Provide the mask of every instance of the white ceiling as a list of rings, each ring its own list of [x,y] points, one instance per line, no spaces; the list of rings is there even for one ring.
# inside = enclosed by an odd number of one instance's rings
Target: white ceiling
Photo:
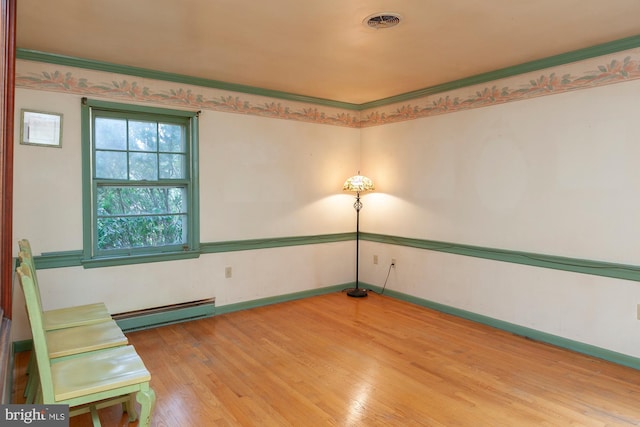
[[[17,14],[17,47],[209,79],[308,96],[360,104],[523,63],[640,34],[640,0],[101,0],[19,0]],[[362,25],[363,18],[377,12],[395,12],[403,16],[403,22],[394,28],[375,30]]]

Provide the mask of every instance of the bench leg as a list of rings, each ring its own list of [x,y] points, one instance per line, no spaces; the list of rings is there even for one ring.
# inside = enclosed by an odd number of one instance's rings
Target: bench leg
[[[34,364],[31,369],[27,380],[27,384],[25,390],[26,394],[25,395],[25,404],[31,404],[35,403],[36,396],[38,392],[40,385],[38,369],[36,365]]]
[[[34,352],[32,349],[29,359],[26,371],[26,375],[29,376],[32,372],[36,364],[35,359]],[[24,392],[25,399],[28,395],[30,388],[32,384],[32,380],[30,377],[27,379],[27,383]],[[29,403],[31,402],[26,402]]]
[[[94,427],[101,427],[101,423],[99,417],[96,406],[95,405],[91,405],[90,410],[92,421]]]
[[[36,391],[35,396],[32,403],[35,404],[43,404],[43,397],[42,390],[39,384],[38,384],[36,388]]]
[[[138,415],[135,406],[135,393],[131,393],[128,400],[127,400],[122,404],[123,406],[123,410],[128,414],[129,422],[133,422],[137,419]]]
[[[151,416],[155,403],[155,392],[146,384],[141,391],[136,394],[136,399],[141,406],[140,411],[139,427],[149,427],[151,424]]]

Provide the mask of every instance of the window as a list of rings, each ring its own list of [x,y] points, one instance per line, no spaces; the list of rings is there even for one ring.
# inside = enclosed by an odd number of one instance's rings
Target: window
[[[197,172],[197,113],[120,104],[83,99],[82,118],[84,193],[84,262],[90,264],[92,260],[108,260],[109,264],[138,262],[192,255],[198,250]]]

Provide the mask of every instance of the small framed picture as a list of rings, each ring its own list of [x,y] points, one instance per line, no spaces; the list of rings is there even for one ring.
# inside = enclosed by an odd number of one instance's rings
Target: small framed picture
[[[61,148],[62,136],[62,114],[22,109],[21,112],[21,130],[20,144],[54,147]]]

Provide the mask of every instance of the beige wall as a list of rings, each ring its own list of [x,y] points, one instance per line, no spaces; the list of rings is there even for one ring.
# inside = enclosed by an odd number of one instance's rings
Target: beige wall
[[[352,196],[340,192],[344,179],[357,171],[360,159],[360,133],[358,129],[203,110],[200,119],[200,241],[204,243],[258,238],[302,236],[352,232],[354,225]],[[112,312],[116,313],[213,297],[219,306],[346,283],[353,280],[353,242],[346,242],[275,249],[202,255],[200,259],[93,269],[74,267],[38,271],[45,309],[103,300]],[[19,145],[16,134],[15,167],[14,237],[30,239],[35,254],[82,249],[82,195],[80,127],[80,95],[19,88],[16,92],[16,112],[23,108],[63,113],[63,148]],[[29,338],[21,291],[17,288],[15,294],[14,341]],[[228,265],[234,270],[232,278],[226,279],[223,272]]]
[[[285,120],[203,109],[200,126],[201,242],[352,232],[355,223],[351,196],[340,193],[343,180],[358,170],[374,179],[378,190],[363,197],[361,229],[367,232],[634,265],[639,265],[638,253],[640,206],[636,194],[640,184],[639,151],[635,102],[640,95],[640,80],[600,86],[409,120],[389,121],[370,127],[333,126],[320,120],[311,123],[296,119]],[[468,311],[640,358],[640,322],[635,311],[640,300],[639,283],[362,241],[360,279],[382,287],[391,257],[398,261],[387,282],[387,288]],[[353,242],[204,255],[194,260],[95,269],[67,268],[40,271],[46,309],[103,299],[114,313],[215,296],[219,306],[353,281]],[[81,249],[80,93],[42,88],[18,88],[15,108],[31,108],[65,113],[63,149],[16,146],[14,237],[31,239],[36,253]],[[25,320],[16,308],[14,339],[28,338]],[[515,87],[531,77],[521,76],[494,85]],[[594,59],[580,66],[588,71],[604,60]],[[172,84],[152,81],[158,91],[168,91]],[[233,266],[234,278],[224,279],[224,266]],[[110,77],[86,72],[96,82]],[[21,294],[16,292],[16,306],[22,307]],[[395,106],[387,106],[387,117],[392,117]],[[372,264],[373,255],[379,255],[379,264]]]
[[[640,80],[364,129],[363,166],[376,181],[379,191],[364,197],[363,228],[370,232],[478,246],[636,265],[640,264],[640,200],[637,196],[640,185],[637,100],[640,96]],[[382,286],[390,258],[397,258],[397,266],[390,277],[387,288],[534,329],[627,354],[640,357],[640,324],[636,311],[640,298],[640,283],[373,243],[363,245],[363,280]],[[372,255],[379,255],[380,265],[372,265]]]

